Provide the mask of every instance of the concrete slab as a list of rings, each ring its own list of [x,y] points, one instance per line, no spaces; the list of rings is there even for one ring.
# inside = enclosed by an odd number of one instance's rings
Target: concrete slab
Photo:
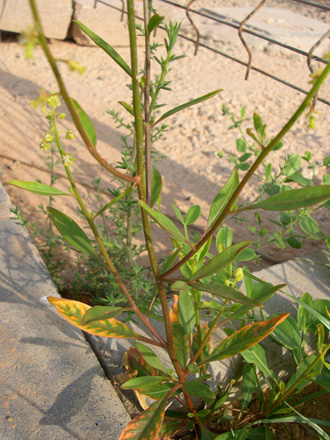
[[[68,30],[71,22],[73,10],[72,0],[57,0],[56,2],[45,0],[38,0],[37,4],[44,29],[46,37],[63,40],[67,37]],[[4,0],[0,0],[0,30],[2,30],[19,33],[27,29],[29,25],[33,26],[33,19],[28,0],[12,0],[8,1]]]
[[[330,25],[283,9],[263,7],[246,23],[245,28],[283,43],[307,51],[328,31]],[[228,44],[244,49],[239,39],[237,30],[215,21],[192,14],[192,18],[198,27],[204,41],[222,44]],[[237,25],[254,9],[252,7],[217,7],[210,9],[204,8],[200,11],[212,17],[232,22]],[[244,33],[244,37],[251,49],[271,51],[273,55],[279,53],[291,55],[287,50],[254,36]],[[322,55],[325,50],[329,50],[326,42],[315,51],[315,54]],[[187,32],[193,34],[193,32],[187,28]]]
[[[1,304],[0,341],[0,417],[1,423],[0,440],[56,440],[82,440],[117,439],[130,418],[81,331],[73,327],[59,317],[51,308],[47,308],[40,299],[46,295],[59,296],[48,272],[25,229],[10,220],[10,202],[0,183],[0,298]]]

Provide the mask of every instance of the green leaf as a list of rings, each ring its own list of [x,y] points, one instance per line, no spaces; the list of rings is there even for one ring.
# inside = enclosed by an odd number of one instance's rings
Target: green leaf
[[[83,317],[82,321],[82,325],[86,325],[92,322],[113,318],[120,315],[123,311],[127,310],[127,308],[123,308],[110,306],[94,306],[87,310],[86,314]]]
[[[249,432],[249,428],[247,427],[243,427],[242,429],[236,430],[232,430],[228,432],[221,434],[214,439],[216,440],[245,440],[248,436]],[[265,440],[264,438],[261,440]]]
[[[242,153],[246,153],[247,149],[247,147],[245,141],[242,139],[237,139],[236,142],[236,148],[238,151],[238,152]]]
[[[201,432],[201,440],[215,440],[217,436],[218,435],[214,433],[208,429],[207,428],[201,421],[199,424],[199,425]]]
[[[152,387],[159,384],[163,381],[168,379],[168,378],[161,376],[141,376],[143,377],[138,377],[131,379],[127,381],[123,384],[122,383],[121,388],[126,389],[135,389],[140,390],[143,394],[143,390],[147,390],[148,387]]]
[[[275,328],[279,324],[286,319],[290,314],[286,313],[275,318],[250,324],[237,331],[224,340],[214,349],[209,358],[203,360],[198,366],[201,366],[207,363],[228,358],[240,353],[246,350],[259,342],[269,335]]]
[[[264,126],[261,117],[256,113],[254,113],[253,116],[254,127],[259,136],[263,136],[264,132]]]
[[[251,440],[276,440],[275,434],[270,429],[268,425],[264,426],[261,426],[250,431],[248,435],[248,439]]]
[[[91,307],[83,303],[77,301],[66,299],[51,297],[47,297],[48,301],[55,306],[60,315],[77,328],[79,328],[88,333],[100,336],[127,339],[138,339],[147,342],[151,342],[148,339],[136,333],[125,324],[113,318],[109,319],[105,319],[83,325],[82,322],[84,316]]]
[[[236,263],[244,261],[248,261],[256,257],[256,254],[254,250],[250,248],[245,248],[247,249],[243,249],[239,254],[236,260],[235,261]]]
[[[195,205],[191,207],[190,207],[186,216],[185,223],[186,225],[190,225],[192,224],[200,217],[201,213],[201,208],[199,205]]]
[[[173,204],[172,203],[172,207],[179,220],[184,226],[185,222],[181,212],[178,207],[177,207]]]
[[[159,198],[161,194],[162,190],[162,177],[160,173],[155,166],[151,165],[151,197],[150,204],[152,208],[155,205]]]
[[[79,104],[75,99],[71,98],[72,103],[77,113],[81,123],[85,131],[91,142],[94,147],[96,146],[97,138],[96,132],[94,126],[86,112],[85,112]]]
[[[211,204],[208,221],[208,226],[211,226],[217,220],[224,210],[228,202],[234,193],[237,188],[239,184],[239,178],[237,170],[233,168],[231,175],[220,191],[218,193]]]
[[[143,359],[147,364],[156,369],[159,370],[163,371],[167,373],[168,371],[167,369],[163,367],[162,363],[155,353],[148,347],[138,342],[135,342],[136,347],[140,353]]]
[[[196,321],[196,316],[194,307],[192,299],[188,291],[181,291],[179,296],[178,305],[178,314],[181,326],[185,329],[185,331],[188,335],[192,334]]]
[[[118,101],[118,102],[127,112],[133,116],[134,116],[134,111],[133,107],[126,102],[124,101]]]
[[[299,348],[301,344],[301,338],[299,329],[295,319],[289,316],[286,320],[277,326],[272,335],[280,344],[289,349],[292,350],[295,348]],[[277,315],[271,315],[269,318],[275,317]]]
[[[263,307],[263,304],[258,301],[254,299],[249,298],[239,291],[231,287],[220,284],[212,283],[210,284],[198,283],[199,282],[191,284],[195,289],[208,292],[226,299],[228,299],[234,302],[243,304],[248,305],[252,307]]]
[[[321,231],[318,224],[313,218],[309,217],[304,217],[299,220],[299,225],[303,232],[305,233],[309,236],[317,240],[322,240],[324,237],[324,235]]]
[[[255,368],[256,367],[252,364],[247,364],[244,366],[243,375],[242,391],[241,406],[241,414],[242,414],[250,402],[252,398],[252,395],[255,391],[257,387],[258,383]]]
[[[16,180],[10,180],[8,183],[12,185],[31,192],[36,194],[48,196],[52,197],[61,195],[72,196],[72,194],[61,191],[51,186],[46,185],[38,182],[27,182]]]
[[[294,301],[298,303],[305,309],[310,312],[312,316],[316,317],[315,323],[318,323],[318,321],[324,325],[329,331],[330,329],[330,320],[326,317],[324,316],[315,309],[315,305],[316,301],[320,301],[322,303],[319,303],[321,307],[323,307],[324,313],[325,311],[324,306],[326,305],[322,302],[325,301],[330,304],[329,301],[323,300],[315,300],[313,304],[313,308],[304,302],[299,300],[294,296],[288,293],[283,291],[282,293],[289,297]]]
[[[308,329],[310,332],[315,333],[317,329],[317,325],[321,323],[321,324],[325,325],[325,327],[329,329],[330,324],[330,320],[327,314],[326,310],[327,308],[330,313],[330,302],[329,300],[321,299],[317,299],[313,301],[313,305],[312,309],[313,309],[314,318],[310,323]],[[305,307],[308,305],[304,305]]]
[[[149,36],[153,30],[154,30],[164,21],[165,17],[161,16],[157,15],[159,14],[154,14],[150,19],[148,23],[147,30],[147,35]]]
[[[215,395],[210,389],[207,385],[204,384],[197,381],[188,381],[190,382],[185,382],[183,385],[184,390],[188,392],[189,394],[200,397],[206,399],[214,400],[216,396]]]
[[[287,242],[292,248],[297,249],[301,249],[302,247],[302,242],[293,236],[292,236],[287,239]]]
[[[175,239],[180,242],[186,242],[186,240],[182,233],[179,230],[175,225],[168,217],[161,213],[150,208],[144,201],[140,200],[139,199],[139,203],[142,208],[158,223],[161,228],[165,230]]]
[[[176,258],[179,253],[181,249],[179,248],[178,248],[170,255],[164,264],[164,265],[162,268],[162,273],[164,273],[172,267]]]
[[[99,258],[98,255],[92,246],[87,236],[84,231],[80,228],[76,222],[66,215],[62,213],[56,209],[51,207],[47,207],[48,212],[51,219],[54,224],[60,233],[67,242],[80,251],[95,257]]]
[[[248,241],[244,241],[231,246],[210,260],[203,266],[192,275],[189,280],[191,282],[220,272],[226,268],[230,264],[235,261],[241,250],[249,246],[252,243]]]
[[[174,303],[170,311],[170,317],[173,340],[174,349],[181,367],[185,369],[190,357],[190,338],[188,332],[187,334],[188,329],[187,325],[183,326],[181,325],[179,315],[178,296],[174,294]]]
[[[311,313],[307,310],[301,305],[299,305],[297,315],[297,321],[298,327],[302,332],[306,332],[307,329],[311,318]],[[300,301],[305,303],[309,305],[311,307],[313,307],[313,300],[310,294],[306,292],[301,296]]]
[[[318,378],[314,381],[319,385],[328,393],[330,393],[330,372],[327,368],[323,368],[321,375],[317,377]]]
[[[76,20],[74,20],[74,24],[75,22],[81,29],[84,32],[102,49],[125,71],[129,76],[133,76],[130,68],[128,65],[116,51],[113,47],[106,42],[100,37],[87,28],[87,27],[80,22]]]
[[[168,396],[166,395],[163,399],[157,402],[152,405],[146,410],[141,413],[136,417],[128,424],[120,435],[119,440],[157,440],[160,431],[163,423]]]
[[[287,384],[286,389],[288,389],[295,383],[297,379],[301,377],[309,366],[318,358],[318,354],[313,354],[303,359],[297,366],[297,369],[295,373],[291,375]],[[320,359],[314,366],[311,371],[309,371],[306,378],[296,385],[297,391],[302,389],[311,383],[311,379],[319,376],[323,367],[322,360]]]
[[[186,290],[187,291],[189,290],[189,286],[185,281],[181,280],[176,280],[171,286],[171,290],[174,291],[182,291]]]
[[[215,96],[223,90],[221,89],[217,89],[217,90],[187,102],[172,109],[162,115],[153,125],[154,126],[163,120],[171,116],[180,111],[192,106],[200,103],[214,97]]]
[[[304,177],[301,172],[295,172],[295,173],[290,175],[289,177],[285,179],[285,182],[290,182],[292,181],[297,183],[302,186],[309,186],[313,184],[313,181]]]
[[[265,177],[267,182],[269,182],[271,177],[272,168],[272,164],[270,163],[268,163],[265,167]]]
[[[301,166],[301,156],[297,154],[291,154],[293,155],[289,155],[282,169],[282,173],[287,176],[291,176],[293,175],[300,170]]]
[[[261,209],[275,211],[282,211],[302,208],[314,205],[330,199],[330,185],[322,185],[318,186],[314,186],[293,190],[289,190],[275,195],[263,201],[253,205],[248,206],[246,209]]]
[[[266,376],[267,377],[271,377],[276,383],[276,377],[273,371],[268,366],[267,360],[266,358],[264,349],[262,348],[260,344],[255,344],[254,346],[243,352],[241,354],[245,361],[249,363],[250,364],[255,364],[261,372],[265,374]]]
[[[225,248],[231,247],[233,239],[233,235],[232,230],[228,227],[222,227],[218,232],[216,238],[216,246],[218,250],[221,243],[224,247]]]

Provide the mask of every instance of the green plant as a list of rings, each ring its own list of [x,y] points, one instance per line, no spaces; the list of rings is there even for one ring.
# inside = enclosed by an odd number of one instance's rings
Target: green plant
[[[159,124],[174,114],[219,94],[218,90],[185,103],[161,114],[157,102],[160,91],[168,88],[167,74],[169,64],[177,58],[172,52],[180,26],[171,24],[166,26],[165,57],[158,57],[156,45],[150,44],[150,34],[165,20],[152,10],[148,1],[144,0],[144,26],[137,27],[145,39],[144,72],[139,72],[134,9],[134,0],[127,0],[131,56],[131,66],[127,64],[113,48],[81,23],[76,24],[126,72],[131,82],[132,103],[120,102],[132,119],[127,128],[133,132],[133,142],[119,169],[109,164],[97,152],[95,130],[85,111],[68,93],[44,35],[34,0],[30,0],[38,38],[58,82],[60,92],[48,97],[45,114],[51,125],[47,138],[55,140],[70,186],[68,192],[59,191],[54,187],[32,182],[15,181],[11,183],[24,189],[54,197],[66,196],[76,200],[90,231],[90,236],[72,219],[53,207],[48,207],[49,216],[63,238],[72,246],[102,267],[117,285],[126,300],[126,306],[89,306],[78,301],[56,298],[48,298],[62,316],[75,326],[95,335],[136,340],[128,352],[129,367],[137,375],[122,385],[123,389],[134,389],[154,399],[154,403],[128,424],[119,438],[145,440],[168,439],[183,426],[194,439],[238,439],[255,438],[260,434],[272,439],[269,423],[290,421],[297,416],[297,410],[290,404],[290,400],[317,365],[317,375],[322,377],[328,366],[325,356],[330,347],[328,338],[321,326],[317,326],[318,336],[316,356],[286,382],[273,378],[269,368],[264,377],[269,384],[270,398],[266,400],[255,369],[265,372],[255,358],[245,366],[240,417],[229,426],[225,403],[228,399],[231,387],[212,391],[207,385],[210,364],[242,353],[245,357],[259,349],[257,344],[286,323],[289,313],[263,319],[262,305],[284,285],[273,286],[259,281],[253,284],[253,277],[246,268],[237,267],[237,263],[254,257],[250,241],[234,243],[231,230],[222,224],[228,217],[251,209],[284,212],[318,206],[330,199],[330,185],[309,186],[276,193],[246,205],[240,196],[252,176],[308,107],[309,103],[330,71],[330,63],[315,80],[313,86],[295,113],[272,140],[266,141],[264,124],[255,116],[254,129],[250,134],[255,141],[254,162],[247,167],[244,177],[240,178],[236,164],[228,180],[216,195],[210,207],[207,228],[201,237],[190,233],[189,226],[197,220],[201,211],[199,206],[191,207],[185,217],[176,206],[175,212],[183,226],[183,232],[156,207],[160,196],[162,183],[159,173],[152,167],[151,144],[159,134]],[[140,215],[152,274],[151,281],[160,304],[166,337],[160,335],[149,318],[154,309],[154,299],[150,299],[147,310],[137,305],[138,290],[133,281],[118,271],[114,262],[120,265],[126,248],[128,267],[134,265],[130,232],[117,249],[102,240],[100,230],[108,225],[105,213],[113,206],[117,207],[111,218],[124,206],[126,215],[132,220],[132,210],[139,206],[134,215]],[[61,103],[59,96],[65,101],[76,128],[91,154],[121,185],[113,200],[104,205],[99,191],[100,209],[95,214],[87,208],[77,189],[71,167],[74,161],[72,154],[65,151],[58,127],[62,114],[57,110]],[[171,236],[174,248],[161,268],[155,254],[150,225],[151,219]],[[251,391],[250,383],[259,393],[262,409],[250,419],[243,416]],[[117,317],[124,317],[128,311],[146,327],[148,334],[139,334]],[[211,339],[215,329],[227,325],[227,336],[212,346]],[[172,366],[165,366],[149,346],[161,347],[167,354]],[[151,58],[160,65],[160,73],[155,81],[151,82],[150,69]],[[324,438],[329,438],[320,426],[322,421],[308,420],[309,424]],[[174,294],[173,304],[164,287],[169,283]],[[216,252],[209,250],[215,234]],[[244,278],[246,295],[238,287]],[[176,401],[177,407],[167,408],[169,401]],[[304,363],[304,353],[294,355]],[[323,325],[327,320],[321,315]],[[101,217],[101,226],[96,220]],[[279,338],[279,329],[274,337]],[[72,130],[65,137],[72,136]]]

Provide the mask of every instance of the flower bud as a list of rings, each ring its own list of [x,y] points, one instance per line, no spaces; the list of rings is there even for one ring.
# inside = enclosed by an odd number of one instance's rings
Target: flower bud
[[[53,142],[54,138],[50,133],[46,133],[43,138],[44,141],[48,143],[49,141],[49,143]]]
[[[235,276],[235,281],[238,282],[242,280],[243,278],[243,270],[242,268],[238,268],[233,272],[234,278]]]
[[[50,144],[46,142],[41,142],[39,145],[40,149],[41,149],[45,151],[49,150],[50,148]]]
[[[74,139],[75,135],[74,134],[73,129],[71,129],[67,131],[65,138],[68,139]]]

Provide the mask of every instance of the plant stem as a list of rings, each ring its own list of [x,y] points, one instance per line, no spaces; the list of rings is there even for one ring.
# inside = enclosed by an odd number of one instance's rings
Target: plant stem
[[[308,106],[311,100],[322,84],[329,73],[330,69],[330,63],[328,63],[299,107],[290,119],[280,131],[274,139],[270,142],[268,146],[263,149],[260,154],[251,167],[247,172],[230,199],[222,213],[214,223],[210,229],[206,230],[200,241],[195,246],[195,250],[191,250],[187,255],[170,269],[159,276],[164,280],[170,274],[174,272],[189,260],[204,244],[214,233],[230,212],[230,210],[238,198],[244,188],[259,166],[267,156],[280,141],[291,129],[295,123],[303,113]]]
[[[151,324],[140,311],[125,286],[115,268],[109,256],[92,218],[83,201],[75,184],[74,179],[68,166],[65,166],[65,170],[69,181],[76,199],[90,227],[97,242],[101,252],[110,270],[121,290],[127,299],[132,308],[132,309],[146,327],[159,342],[149,340],[151,344],[165,347],[165,342]],[[52,119],[56,141],[62,160],[65,153],[62,148],[57,128],[56,129],[55,112],[52,110]]]
[[[135,123],[137,158],[137,173],[140,178],[138,185],[140,199],[146,202],[146,193],[145,182],[143,178],[144,172],[143,130],[143,125],[141,107],[141,103],[139,91],[138,66],[135,19],[134,0],[127,0],[127,6],[130,44],[131,58],[132,81],[133,99],[133,104]],[[146,211],[141,208],[141,212],[144,232],[146,242],[151,266],[157,283],[160,300],[162,308],[166,332],[167,342],[167,349],[172,362],[179,378],[180,382],[185,382],[185,376],[179,363],[175,352],[173,340],[172,328],[169,313],[169,309],[166,294],[163,283],[159,281],[159,270],[151,236],[150,222]]]
[[[55,58],[52,55],[48,45],[46,37],[45,37],[38,10],[36,4],[35,0],[29,0],[33,15],[37,32],[39,37],[40,43],[56,79],[62,96],[68,108],[75,126],[80,134],[88,150],[101,166],[113,175],[122,180],[137,183],[140,177],[134,176],[135,177],[128,176],[122,173],[115,168],[108,164],[106,160],[101,157],[92,143],[83,126],[76,110],[68,93],[61,75],[58,69]]]
[[[148,0],[143,0],[144,19],[145,37],[145,75],[144,98],[145,124],[145,168],[146,190],[146,202],[150,207],[151,195],[151,138],[150,115],[150,80],[151,74],[150,61],[151,57],[150,46],[150,36],[148,32],[149,13]]]

